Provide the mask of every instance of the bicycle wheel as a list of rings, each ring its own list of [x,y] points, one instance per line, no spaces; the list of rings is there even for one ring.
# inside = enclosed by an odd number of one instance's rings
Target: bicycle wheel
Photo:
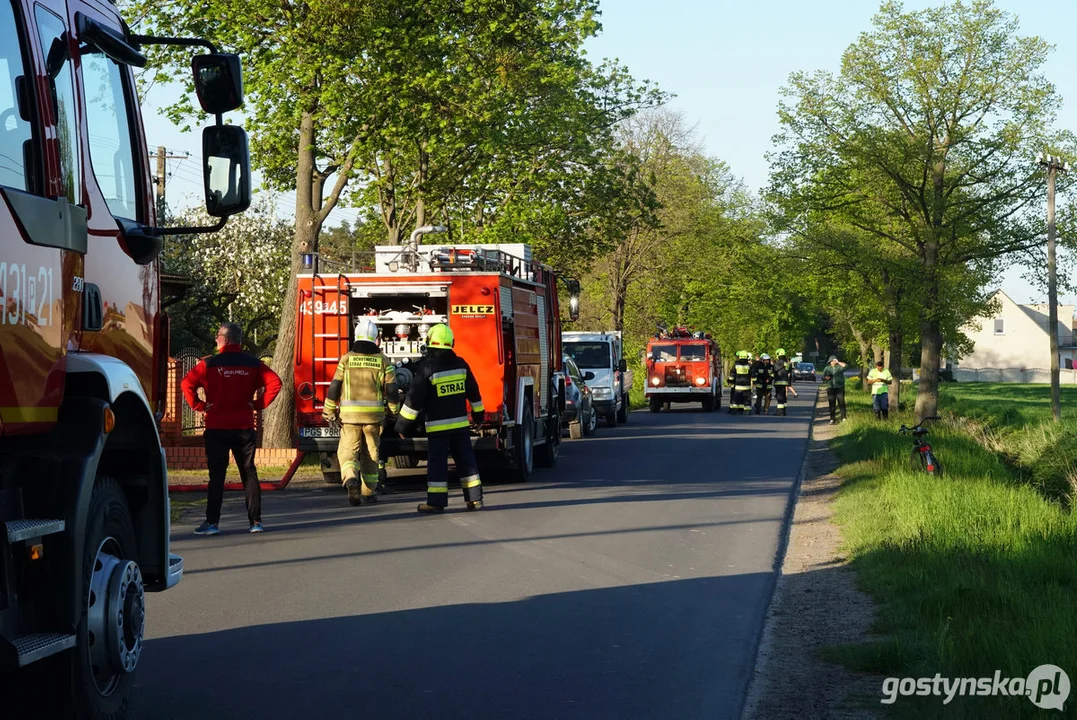
[[[925,458],[925,453],[921,452],[919,448],[914,447],[910,453],[910,469],[916,472],[927,472],[927,464]]]
[[[927,473],[937,477],[942,477],[942,466],[930,450],[924,453],[923,453],[924,463],[924,468]]]

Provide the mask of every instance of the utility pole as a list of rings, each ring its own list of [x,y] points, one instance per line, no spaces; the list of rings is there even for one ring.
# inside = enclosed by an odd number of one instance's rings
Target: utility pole
[[[164,223],[167,210],[166,197],[166,161],[170,159],[176,159],[180,160],[189,158],[189,153],[185,155],[169,155],[165,146],[158,146],[156,153],[156,174],[155,178],[156,190],[156,206],[157,222],[159,225]]]
[[[1050,370],[1051,376],[1051,403],[1054,422],[1061,422],[1060,370],[1059,363],[1057,301],[1056,242],[1055,199],[1056,177],[1059,172],[1068,172],[1071,166],[1059,157],[1041,153],[1037,158],[1039,163],[1048,169],[1047,205],[1048,235],[1048,301],[1049,309],[1048,318],[1051,360]]]

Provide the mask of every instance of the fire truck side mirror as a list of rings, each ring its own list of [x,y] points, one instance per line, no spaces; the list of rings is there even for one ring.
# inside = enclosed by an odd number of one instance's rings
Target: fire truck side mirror
[[[243,105],[243,84],[241,63],[238,55],[230,53],[213,53],[193,56],[192,68],[196,93],[201,107],[206,113],[216,115],[238,109]]]
[[[214,125],[203,129],[204,185],[207,211],[210,216],[222,218],[245,211],[251,204],[250,161],[247,134],[243,128],[233,125]]]

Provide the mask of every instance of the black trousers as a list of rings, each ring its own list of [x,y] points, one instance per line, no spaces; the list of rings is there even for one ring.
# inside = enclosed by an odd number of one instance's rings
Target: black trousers
[[[429,433],[427,437],[428,443],[428,504],[437,507],[448,507],[448,459],[451,454],[456,466],[465,501],[474,502],[482,500],[483,495],[477,462],[471,442],[471,435],[468,428]]]
[[[774,394],[777,407],[778,414],[784,414],[787,403],[787,393],[788,385],[774,385]]]
[[[249,524],[261,521],[261,494],[259,482],[254,462],[256,446],[256,434],[253,429],[237,430],[206,429],[203,436],[205,445],[209,477],[206,517],[207,522],[214,524],[219,523],[224,494],[225,478],[231,452],[236,461],[245,491]]]
[[[843,387],[832,388],[827,387],[827,395],[830,418],[832,421],[836,420],[836,404],[840,409],[842,420],[846,419],[845,388]]]

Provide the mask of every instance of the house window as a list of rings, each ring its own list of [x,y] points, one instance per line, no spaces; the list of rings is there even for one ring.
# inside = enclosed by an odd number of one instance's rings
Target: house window
[[[994,321],[994,335],[1004,335],[1005,331],[1004,318],[995,318]]]

